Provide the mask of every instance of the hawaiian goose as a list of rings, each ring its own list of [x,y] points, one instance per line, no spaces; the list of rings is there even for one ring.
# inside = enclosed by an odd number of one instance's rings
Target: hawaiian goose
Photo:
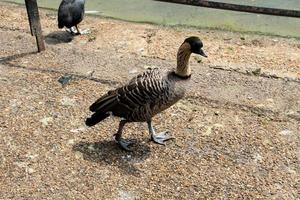
[[[165,131],[156,135],[151,122],[151,118],[174,104],[184,96],[186,90],[187,84],[190,80],[191,74],[191,70],[189,66],[189,60],[191,53],[198,54],[207,57],[202,49],[203,45],[201,41],[198,37],[188,37],[180,47],[177,54],[177,69],[174,71],[165,71],[157,69],[149,69],[145,72],[135,77],[127,84],[122,87],[109,91],[90,106],[90,111],[94,112],[91,117],[86,119],[86,126],[93,126],[112,114],[121,118],[119,125],[119,128],[115,136],[116,140],[121,147],[126,150],[130,150],[129,146],[133,143],[121,138],[123,126],[129,122],[147,122],[151,138],[155,142],[163,145],[165,141],[171,138]]]
[[[84,8],[85,4],[85,0],[62,0],[58,10],[58,26],[60,29],[64,27],[68,28],[72,34],[78,34],[76,35],[81,34],[80,30],[78,29],[78,25],[83,19],[85,10]],[[73,29],[75,27],[77,31],[76,33],[75,33]]]

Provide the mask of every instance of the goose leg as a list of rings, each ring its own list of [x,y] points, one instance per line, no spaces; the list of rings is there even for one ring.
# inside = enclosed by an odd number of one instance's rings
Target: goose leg
[[[81,33],[77,25],[75,25],[76,31],[77,29],[76,35],[81,35]]]
[[[80,35],[85,35],[90,33],[90,29],[85,29],[80,31],[80,30],[76,24],[75,28],[76,26],[77,33],[75,34]]]
[[[121,135],[122,137],[122,132],[123,128],[127,122],[126,120],[121,120],[119,124],[119,128],[116,134],[115,133],[115,138],[117,142],[121,148],[127,151],[133,151],[128,147],[130,146],[134,143],[129,141],[128,141],[122,138]]]
[[[173,139],[173,137],[169,135],[168,136],[169,131],[164,131],[160,133],[156,134],[155,135],[155,131],[152,125],[152,124],[151,120],[147,122],[150,135],[151,135],[151,140],[152,140],[156,143],[163,145],[165,145],[165,141],[170,140],[168,139]]]
[[[67,32],[73,34],[71,35],[75,35],[76,34],[73,29],[75,27],[70,27],[72,28],[66,28],[66,30]]]

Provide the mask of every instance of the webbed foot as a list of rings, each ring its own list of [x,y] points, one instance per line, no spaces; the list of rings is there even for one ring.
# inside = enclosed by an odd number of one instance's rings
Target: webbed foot
[[[129,147],[132,146],[134,143],[133,142],[126,140],[122,138],[121,138],[118,140],[117,141],[120,147],[124,150],[128,151],[132,151],[133,150]]]
[[[169,131],[163,131],[163,132],[156,134],[158,135],[152,134],[151,135],[151,140],[152,140],[156,143],[163,145],[165,145],[165,141],[172,139],[173,139],[175,138],[169,135]]]
[[[90,34],[91,32],[91,31],[88,27],[87,29],[81,30],[79,30],[79,34],[84,35]]]

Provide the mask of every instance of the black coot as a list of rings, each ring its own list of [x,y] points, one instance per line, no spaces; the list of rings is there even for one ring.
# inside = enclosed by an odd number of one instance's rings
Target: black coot
[[[82,21],[84,16],[84,12],[85,0],[63,0],[60,5],[58,11],[58,27],[61,28],[65,27],[69,29],[70,29],[71,33],[74,34],[81,34],[79,30],[77,25]],[[75,27],[77,31],[77,33],[75,33],[73,29]]]

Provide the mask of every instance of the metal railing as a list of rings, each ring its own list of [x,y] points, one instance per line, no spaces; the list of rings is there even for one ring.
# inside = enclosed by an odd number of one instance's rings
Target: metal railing
[[[290,17],[300,18],[300,11],[296,10],[280,9],[275,8],[259,7],[254,6],[242,5],[227,3],[211,1],[201,0],[154,0],[157,1],[172,3],[183,4],[188,5],[205,7],[217,9],[230,10],[235,11],[252,13],[261,14],[272,15]]]

